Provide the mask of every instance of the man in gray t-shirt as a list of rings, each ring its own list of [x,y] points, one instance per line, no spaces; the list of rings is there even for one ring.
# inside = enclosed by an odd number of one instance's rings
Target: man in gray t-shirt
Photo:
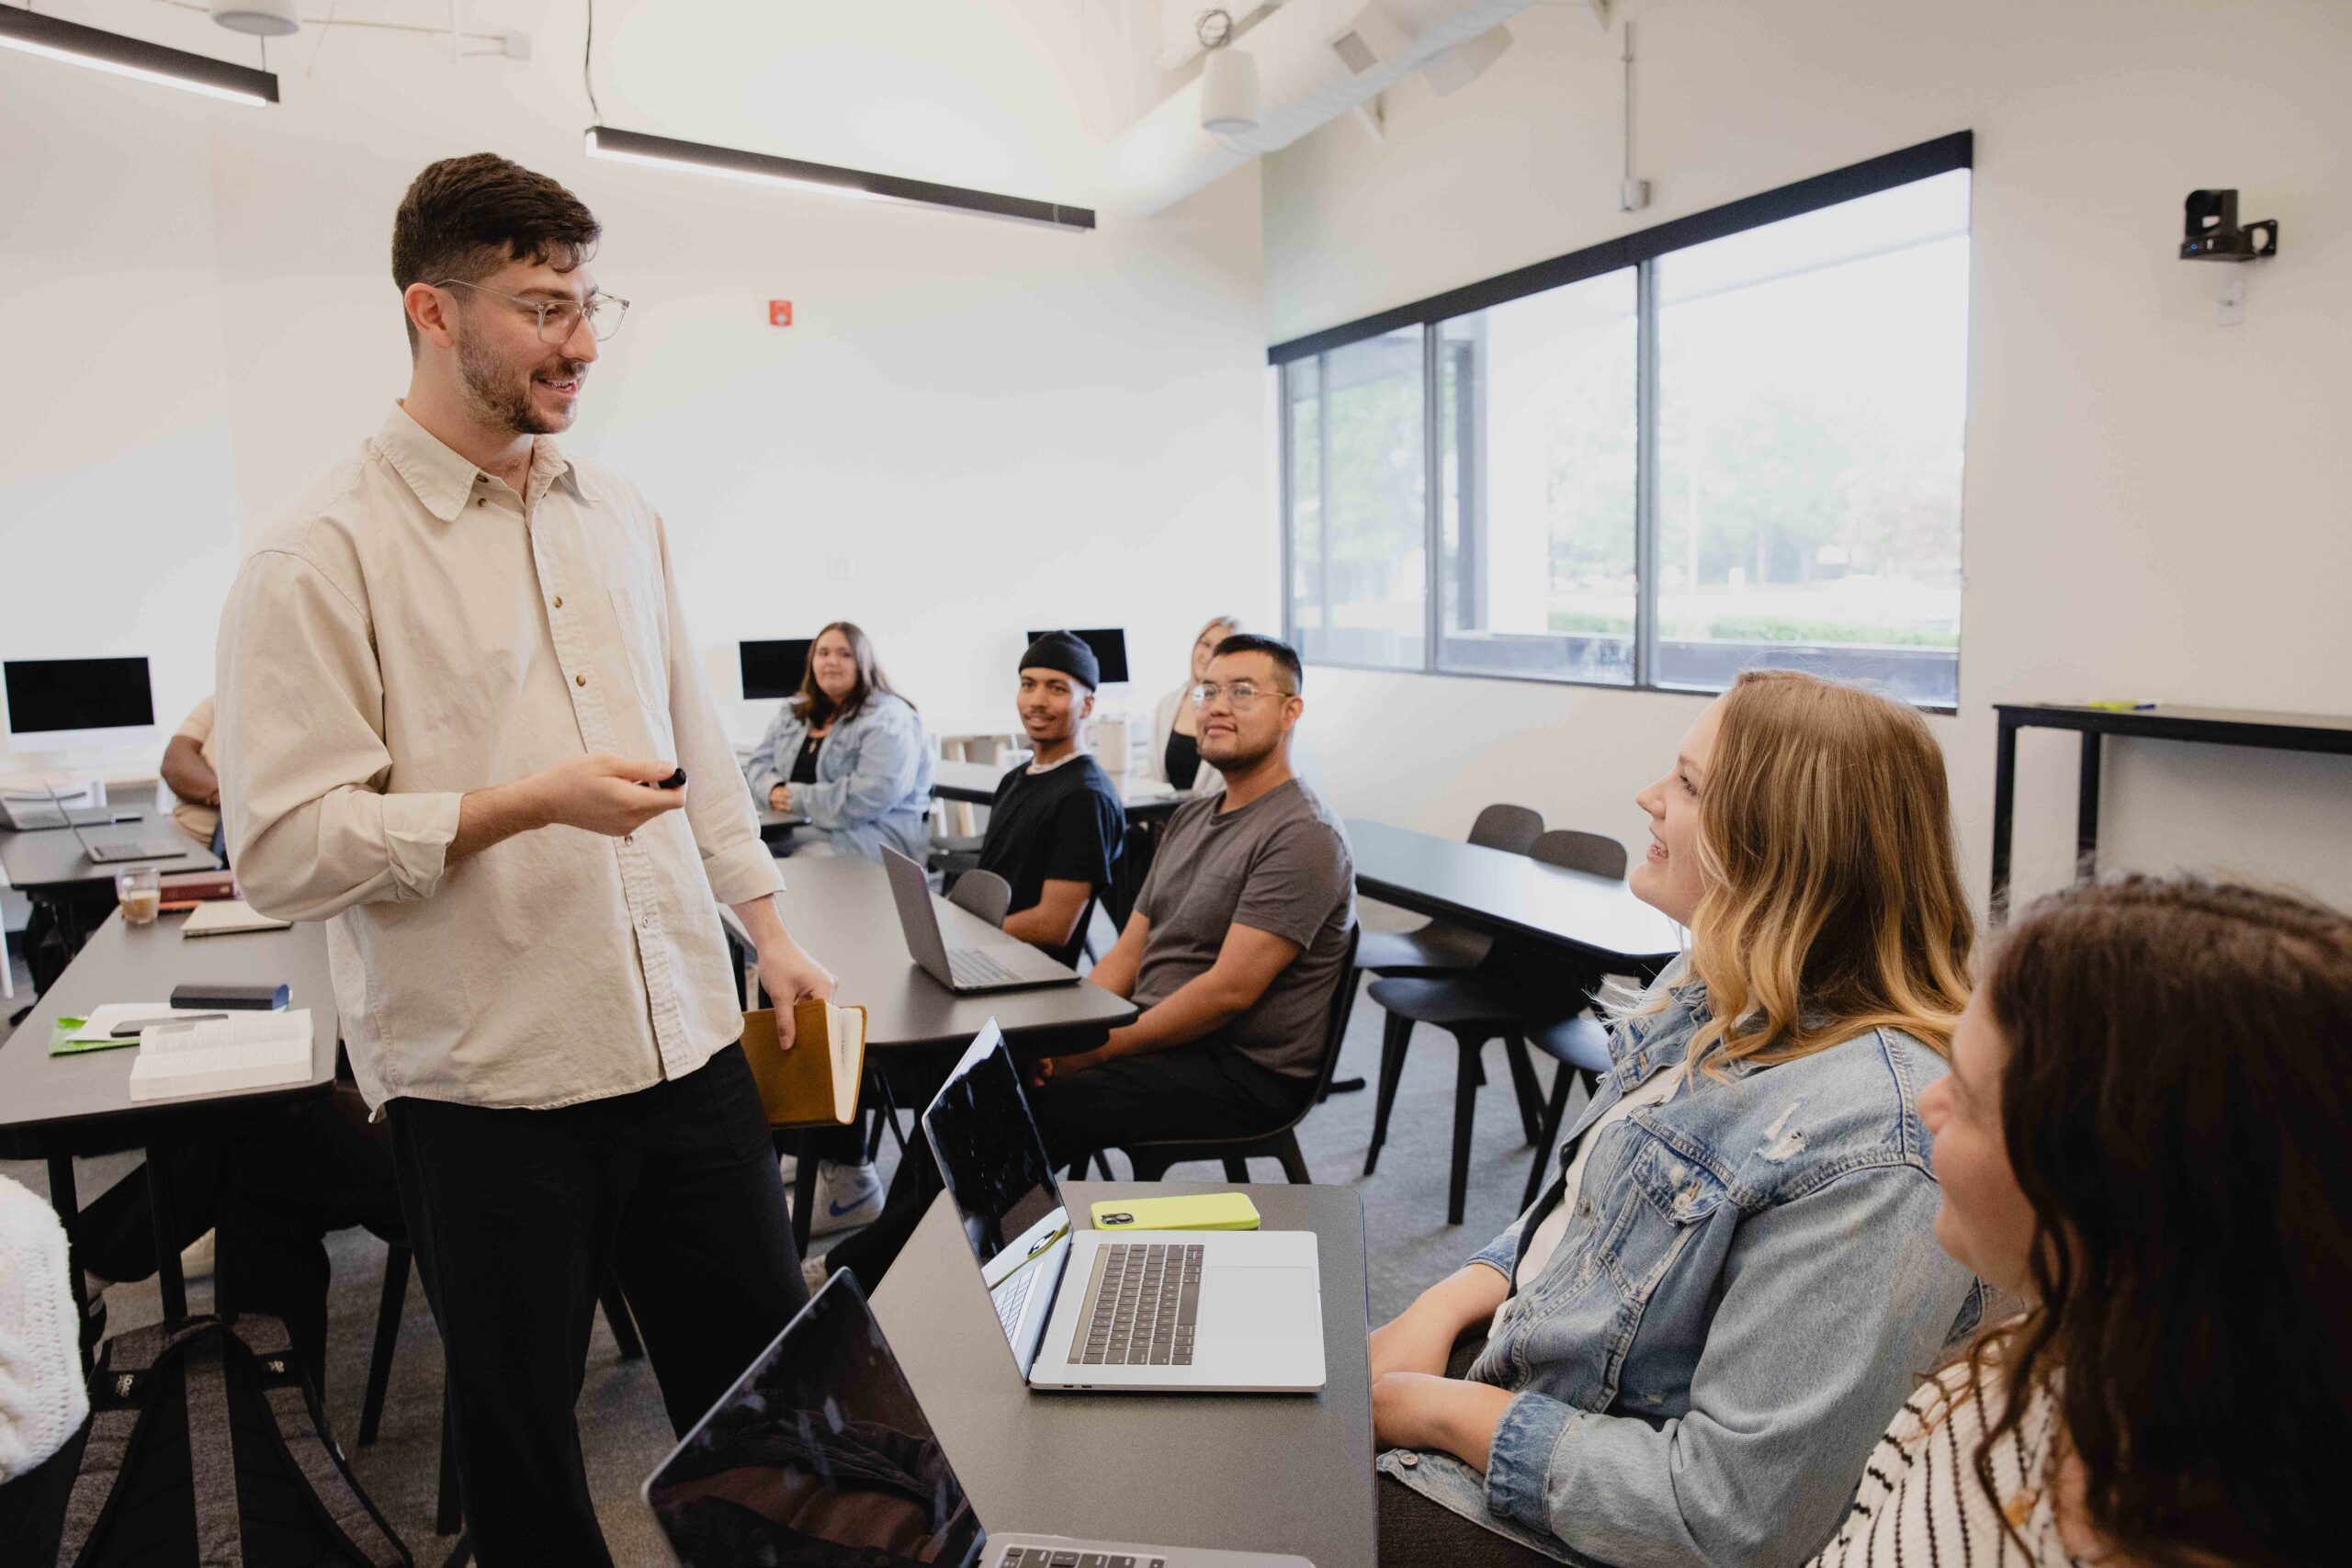
[[[1302,712],[1299,663],[1291,648],[1272,638],[1240,634],[1222,641],[1197,694],[1200,757],[1225,776],[1222,795],[1187,804],[1170,819],[1140,896],[1118,942],[1091,971],[1091,981],[1132,999],[1143,1011],[1095,1050],[1035,1063],[1030,1102],[1051,1158],[1058,1165],[1097,1149],[1148,1139],[1236,1137],[1278,1126],[1299,1110],[1319,1070],[1334,987],[1345,982],[1345,939],[1354,919],[1351,857],[1337,818],[1290,770],[1289,739]]]

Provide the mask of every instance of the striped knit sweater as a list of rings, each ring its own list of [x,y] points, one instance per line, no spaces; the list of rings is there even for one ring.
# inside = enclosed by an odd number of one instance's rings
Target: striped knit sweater
[[[2053,1402],[2039,1392],[2018,1431],[2003,1438],[1989,1456],[1998,1503],[1988,1495],[1974,1468],[1977,1445],[2001,1396],[2000,1389],[1976,1383],[1964,1362],[1920,1386],[1899,1412],[1872,1453],[1849,1515],[1812,1568],[2082,1568],[2061,1542],[2045,1475],[2057,1421]],[[2004,1529],[2004,1514],[2016,1531]]]
[[[79,1359],[78,1331],[70,1292],[64,1232],[48,1204],[18,1184],[0,1176],[0,1483],[28,1472],[68,1441],[89,1411]]]

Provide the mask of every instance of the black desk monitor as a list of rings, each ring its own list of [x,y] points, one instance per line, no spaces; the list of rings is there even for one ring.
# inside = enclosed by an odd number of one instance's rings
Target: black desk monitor
[[[148,662],[144,657],[9,660],[0,665],[0,684],[5,686],[7,733],[31,750],[56,750],[137,738],[137,732],[153,730],[155,720]]]
[[[747,700],[788,698],[799,693],[814,638],[790,638],[771,640],[747,640],[739,642],[742,695]]]
[[[1124,628],[1100,628],[1096,629],[1067,628],[1087,644],[1097,659],[1102,684],[1123,683],[1130,680]],[[1024,634],[1027,643],[1033,643],[1053,627],[1028,631]]]

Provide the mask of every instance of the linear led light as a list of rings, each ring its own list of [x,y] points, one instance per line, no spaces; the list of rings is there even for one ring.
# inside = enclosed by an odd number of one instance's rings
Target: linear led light
[[[40,56],[233,101],[259,105],[279,102],[278,80],[276,74],[11,6],[0,6],[0,45]]]
[[[597,157],[849,197],[909,203],[1035,223],[1068,231],[1087,231],[1095,228],[1095,213],[1091,209],[630,131],[599,125],[586,130],[586,152]]]

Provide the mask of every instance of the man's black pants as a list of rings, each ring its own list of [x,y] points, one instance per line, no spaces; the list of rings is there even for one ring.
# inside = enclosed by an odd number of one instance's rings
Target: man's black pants
[[[739,1046],[729,1045],[699,1070],[636,1093],[551,1110],[502,1110],[398,1098],[388,1106],[402,1203],[416,1259],[444,1340],[465,1514],[481,1568],[610,1563],[591,1501],[574,1416],[599,1284],[615,1269],[643,1336],[673,1429],[683,1436],[807,1301],[785,1199],[755,1086]]]
[[[1051,1167],[1061,1169],[1095,1151],[1141,1141],[1229,1138],[1269,1131],[1287,1122],[1313,1089],[1313,1081],[1273,1073],[1215,1037],[1153,1055],[1123,1059],[1040,1086],[1023,1086]],[[851,1269],[869,1292],[876,1287],[943,1184],[926,1138],[914,1138],[892,1184],[883,1214],[875,1224],[826,1254],[831,1267]]]

